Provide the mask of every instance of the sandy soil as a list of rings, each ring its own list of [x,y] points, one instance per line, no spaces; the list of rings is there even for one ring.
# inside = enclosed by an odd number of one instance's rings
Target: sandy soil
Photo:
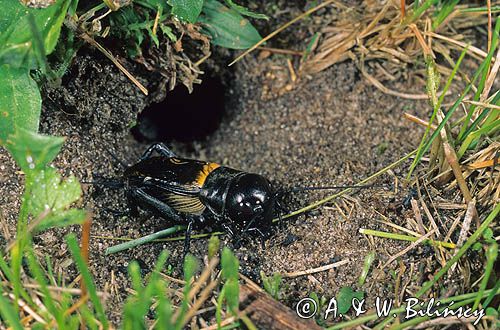
[[[417,144],[422,130],[402,118],[404,110],[425,118],[427,109],[425,102],[408,101],[383,94],[363,80],[352,62],[339,64],[313,77],[302,77],[288,92],[284,86],[291,83],[285,56],[272,56],[262,59],[256,51],[235,66],[234,79],[226,82],[227,112],[218,130],[205,141],[188,145],[172,144],[172,148],[183,156],[205,159],[266,176],[279,186],[353,184],[410,152]],[[406,211],[401,203],[409,191],[394,186],[395,178],[401,179],[406,172],[404,167],[394,169],[394,176],[386,175],[376,182],[384,187],[363,191],[291,220],[261,248],[259,242],[248,242],[235,251],[241,263],[241,272],[259,282],[261,270],[267,274],[300,271],[346,259],[350,262],[339,268],[311,275],[284,279],[281,300],[291,307],[301,298],[312,292],[331,297],[343,286],[355,287],[366,254],[373,249],[377,252],[377,266],[406,246],[387,239],[370,240],[357,232],[361,228],[381,228],[376,221],[383,219],[379,212],[398,224],[404,224]],[[65,78],[63,87],[46,89],[41,132],[68,137],[55,165],[65,174],[73,173],[81,180],[92,180],[94,175],[119,177],[124,169],[110,155],[108,150],[127,163],[133,163],[148,145],[134,140],[128,131],[137,114],[150,102],[111,64],[91,50],[77,60],[70,76]],[[94,238],[91,242],[91,267],[100,288],[109,285],[113,293],[107,308],[114,321],[119,320],[119,309],[127,282],[126,267],[131,260],[138,260],[147,273],[163,248],[172,252],[169,261],[175,269],[173,276],[179,275],[178,265],[182,252],[182,242],[152,244],[109,256],[104,256],[104,250],[117,242],[110,240]],[[98,236],[123,237],[138,237],[168,227],[167,221],[143,213],[139,218],[117,217],[103,208],[120,210],[126,207],[123,191],[103,190],[84,185],[83,205],[94,213],[92,234]],[[0,208],[9,227],[10,239],[14,234],[23,178],[6,152],[0,149]],[[46,232],[35,239],[38,254],[53,256],[56,270],[75,276],[73,266],[66,268],[70,255],[62,238],[69,231],[79,232],[79,228]],[[395,280],[388,274],[382,274],[379,278],[370,277],[362,288],[370,300],[377,296],[389,297],[393,295]],[[291,211],[323,197],[325,193],[295,194],[286,200]],[[206,254],[207,239],[193,241],[192,253],[200,259]],[[138,72],[140,80],[154,89],[153,82]],[[418,251],[404,257],[404,261],[421,258]],[[410,83],[401,82],[397,87],[401,90],[412,90]],[[282,46],[291,35],[286,35],[276,43]],[[425,267],[415,273],[422,279]]]

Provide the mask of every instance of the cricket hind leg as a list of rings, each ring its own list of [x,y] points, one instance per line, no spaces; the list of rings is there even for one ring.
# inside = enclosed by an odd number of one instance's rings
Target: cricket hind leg
[[[140,160],[144,160],[150,158],[153,152],[155,152],[155,151],[159,154],[168,158],[176,157],[176,154],[167,147],[162,143],[155,143],[148,148],[141,157]]]
[[[205,223],[206,221],[203,215],[197,215],[193,214],[182,216],[169,206],[156,198],[148,194],[143,190],[139,188],[130,189],[130,198],[136,201],[136,205],[140,204],[160,214],[163,218],[171,220],[174,222],[182,224],[187,224],[184,243],[183,260],[189,251],[190,246],[192,228],[196,224],[200,225]]]
[[[180,224],[186,224],[190,222],[205,222],[203,215],[190,214],[183,216],[176,211],[168,205],[160,200],[150,195],[140,188],[130,188],[130,198],[135,201],[136,204],[140,206],[145,206],[145,207],[158,213],[162,217],[173,221]]]

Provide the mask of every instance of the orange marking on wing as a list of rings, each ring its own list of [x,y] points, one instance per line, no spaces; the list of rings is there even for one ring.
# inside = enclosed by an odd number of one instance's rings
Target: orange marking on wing
[[[170,162],[174,164],[184,164],[188,163],[187,161],[183,161],[177,158],[173,157],[172,157],[168,159],[171,161]]]
[[[208,175],[214,170],[219,167],[220,167],[220,165],[216,163],[208,163],[204,165],[202,169],[198,175],[196,179],[196,183],[200,186],[198,187],[203,187],[205,181]]]

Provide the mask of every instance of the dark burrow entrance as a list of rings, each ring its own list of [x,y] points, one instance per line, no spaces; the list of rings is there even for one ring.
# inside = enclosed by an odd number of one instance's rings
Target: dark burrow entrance
[[[173,90],[167,93],[165,100],[159,103],[155,103],[143,110],[138,116],[137,125],[132,128],[132,134],[138,141],[145,142],[159,141],[166,142],[174,141],[187,142],[198,141],[203,140],[214,132],[219,126],[225,112],[225,87],[219,77],[211,75],[204,75],[202,84],[193,86],[193,92],[190,94],[185,86],[178,86]]]

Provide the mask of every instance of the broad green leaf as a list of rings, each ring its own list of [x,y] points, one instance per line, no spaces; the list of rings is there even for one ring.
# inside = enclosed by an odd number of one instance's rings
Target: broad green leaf
[[[41,170],[56,157],[59,152],[64,141],[63,137],[48,136],[39,134],[38,133],[19,128],[14,135],[10,135],[7,140],[6,146],[9,151],[23,171],[28,172],[34,170]]]
[[[70,209],[65,211],[61,211],[53,214],[52,213],[45,218],[35,227],[35,231],[39,232],[46,230],[50,228],[59,227],[65,227],[70,225],[83,224],[85,221],[87,216],[85,211],[80,209]]]
[[[212,38],[212,43],[222,47],[234,49],[245,49],[249,48],[261,40],[261,36],[251,23],[240,15],[236,10],[228,8],[217,1],[213,0],[206,0],[203,9],[203,14],[199,17],[198,21],[202,23],[204,29]]]
[[[363,299],[365,293],[361,292],[357,292],[353,291],[353,289],[349,287],[342,287],[339,292],[337,296],[338,306],[338,311],[340,314],[344,314],[351,308],[352,304],[352,300],[355,298],[359,300]]]
[[[41,96],[37,85],[31,77],[28,69],[22,69],[14,68],[9,65],[0,65],[0,144],[5,144],[7,137],[15,132],[16,128],[22,128],[33,131],[38,131],[40,113],[41,111]]]
[[[186,22],[192,23],[196,23],[197,20],[202,10],[203,4],[203,0],[169,0],[168,3],[172,8],[171,14],[176,16],[182,20]]]
[[[42,38],[45,55],[51,53],[55,48],[60,32],[70,1],[68,0],[57,0],[55,4],[43,9],[36,9],[26,7],[16,0],[0,0],[0,7],[2,10],[0,13],[0,64],[7,63],[11,64],[16,67],[22,66],[32,68],[35,63],[36,58],[33,45],[34,43],[33,30],[29,20],[31,14],[33,18],[34,26]]]
[[[79,183],[74,176],[70,176],[66,180],[62,180],[55,168],[49,167],[42,170],[36,171],[27,176],[27,184],[30,188],[29,205],[29,209],[31,214],[36,217],[49,208],[54,215],[58,215],[62,211],[66,210],[69,206],[80,198],[82,194],[81,188]],[[77,215],[73,213],[68,215]]]
[[[231,8],[235,10],[242,15],[254,18],[261,19],[269,20],[269,17],[263,14],[255,13],[247,9],[246,7],[236,4],[231,0],[225,0],[225,3]]]

